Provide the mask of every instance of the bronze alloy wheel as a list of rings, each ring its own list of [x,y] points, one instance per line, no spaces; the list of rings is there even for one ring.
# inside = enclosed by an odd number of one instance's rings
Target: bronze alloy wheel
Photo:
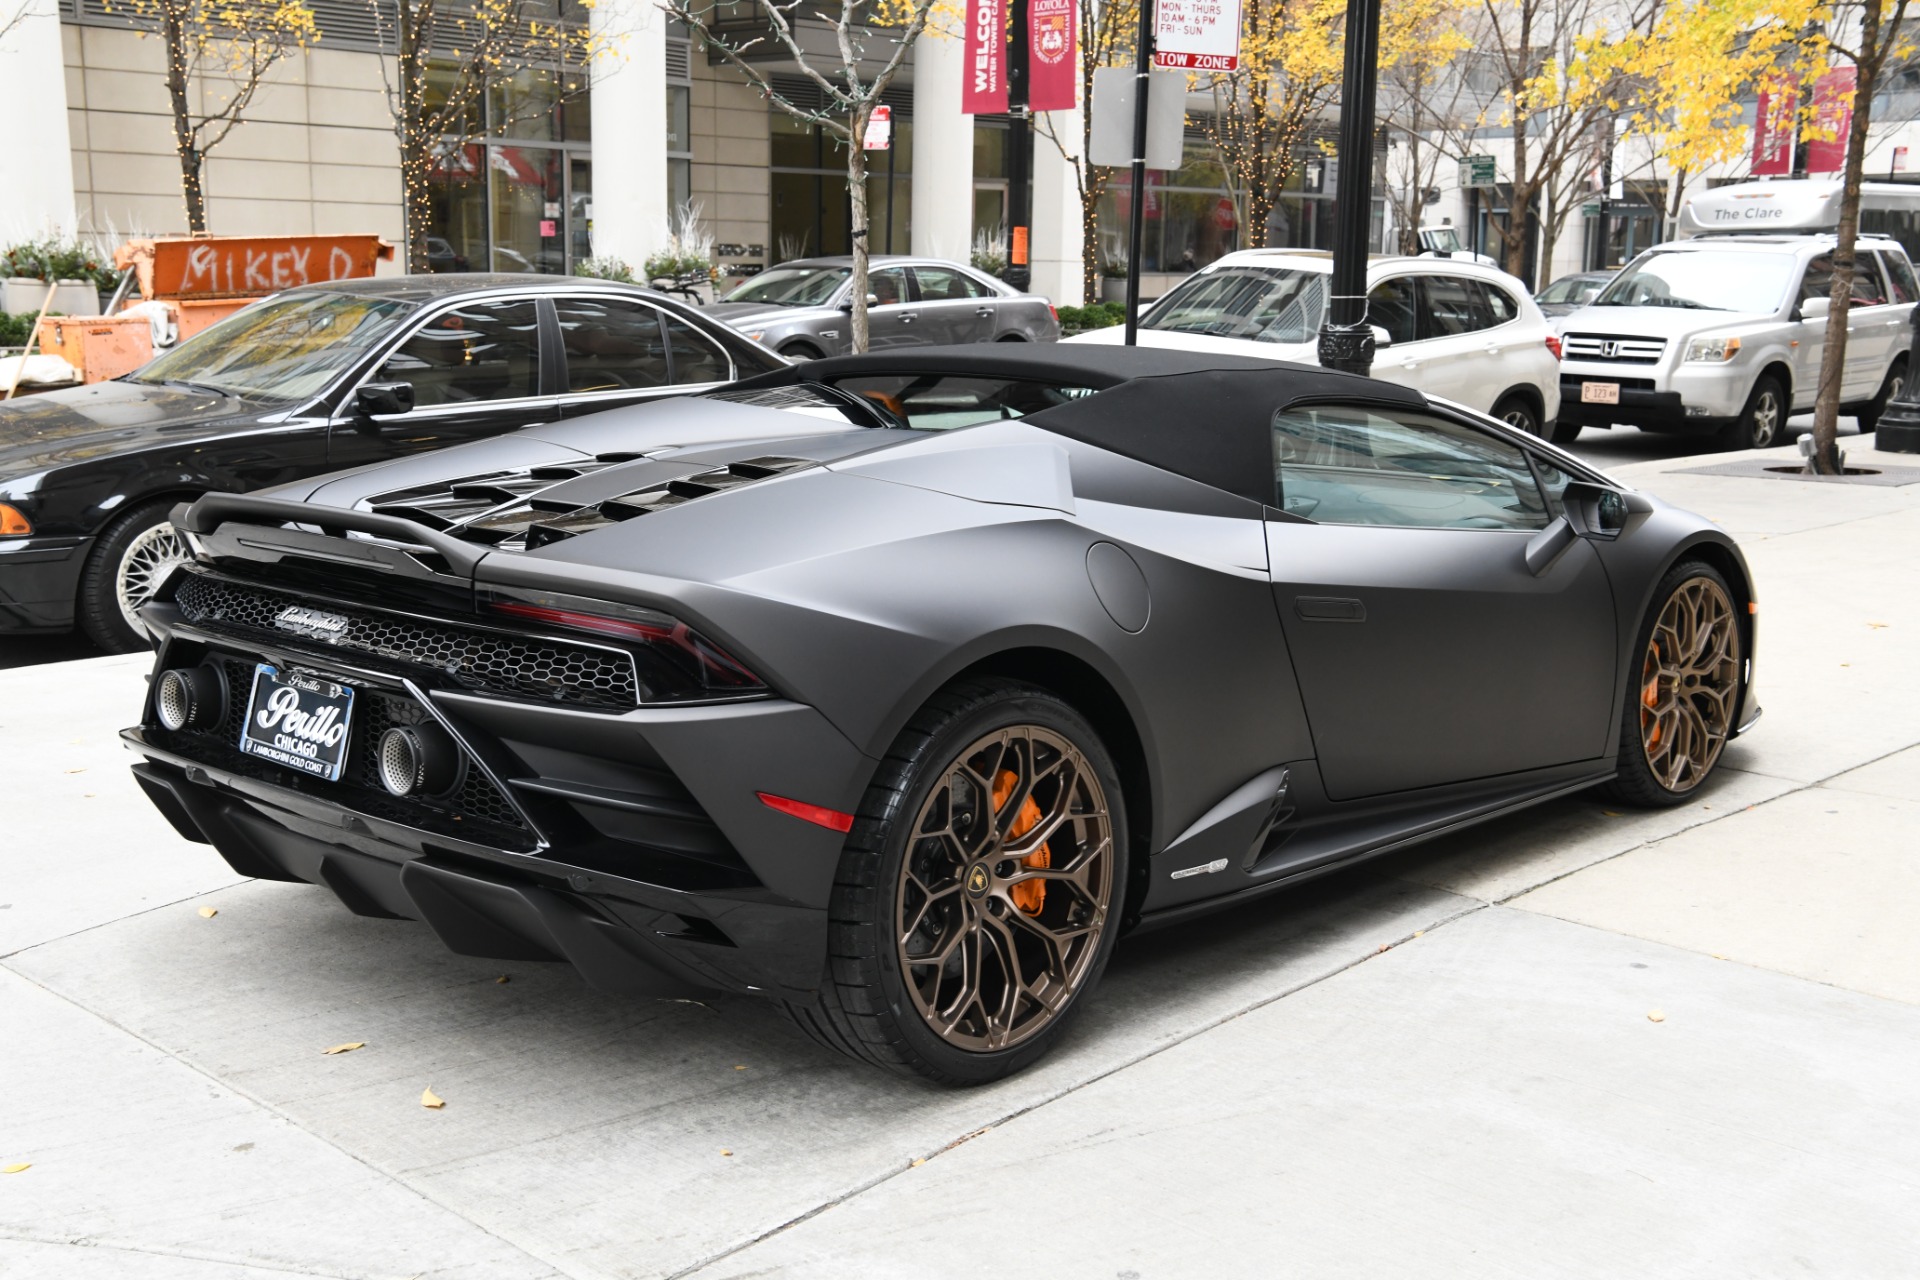
[[[1687,793],[1699,785],[1712,769],[1730,735],[1739,690],[1740,642],[1735,612],[1725,588],[1713,578],[1698,575],[1681,583],[1668,597],[1653,628],[1643,658],[1638,699],[1640,738],[1646,765],[1654,780],[1670,793]]]
[[[1000,729],[978,738],[958,754],[917,812],[894,898],[898,957],[912,1005],[939,1039],[960,1050],[988,1053],[1018,1045],[1043,1031],[1063,1012],[1093,966],[1114,900],[1115,862],[1108,798],[1096,772],[1080,749],[1051,729],[1029,724]]]

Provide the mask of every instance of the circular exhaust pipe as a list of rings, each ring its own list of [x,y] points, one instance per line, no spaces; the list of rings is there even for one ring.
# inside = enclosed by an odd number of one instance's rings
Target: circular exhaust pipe
[[[391,794],[401,797],[420,794],[442,795],[457,787],[462,771],[461,755],[451,736],[436,723],[423,722],[389,729],[378,739],[376,753],[377,772],[382,786]]]
[[[155,684],[154,697],[155,713],[161,725],[168,730],[204,729],[218,724],[225,717],[227,692],[224,673],[209,664],[196,667],[169,669],[161,674]]]

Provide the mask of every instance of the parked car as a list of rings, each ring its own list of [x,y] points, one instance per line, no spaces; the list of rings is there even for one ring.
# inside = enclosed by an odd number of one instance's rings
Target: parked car
[[[1706,236],[1661,244],[1631,261],[1591,304],[1564,319],[1563,422],[1583,426],[1633,425],[1645,430],[1711,436],[1724,449],[1765,448],[1785,442],[1788,414],[1812,408],[1824,351],[1836,239],[1828,233]],[[1907,376],[1910,318],[1920,287],[1902,245],[1887,236],[1863,236],[1858,240],[1841,393],[1841,413],[1855,416],[1862,431],[1871,431]]]
[[[292,290],[258,302],[119,380],[0,403],[0,632],[81,629],[108,650],[130,650],[144,644],[137,609],[188,549],[167,520],[174,505],[209,491],[236,492],[495,435],[529,424],[707,386],[780,367],[784,360],[696,311],[634,287],[600,281],[468,273],[347,281]]]
[[[1370,261],[1368,306],[1378,345],[1372,375],[1487,412],[1533,435],[1551,432],[1560,401],[1559,341],[1520,281],[1491,267],[1456,259],[1381,257]],[[1314,363],[1331,272],[1331,255],[1314,250],[1248,250],[1227,254],[1166,294],[1141,317],[1138,340],[1143,345],[1238,354],[1278,361]],[[1112,344],[1125,341],[1117,326],[1074,336],[1068,342]]]
[[[1618,272],[1614,270],[1578,272],[1562,276],[1553,281],[1534,296],[1534,301],[1544,315],[1552,322],[1590,303],[1599,292]]]
[[[1317,369],[1206,353],[1068,346],[902,350],[816,361],[690,398],[632,407],[492,442],[262,495],[208,495],[182,517],[201,551],[146,611],[161,647],[130,743],[140,784],[183,836],[210,842],[244,876],[324,884],[356,913],[419,919],[462,955],[569,961],[600,990],[654,996],[720,991],[780,1000],[821,1043],[873,1065],[954,1085],[994,1080],[1034,1062],[1085,1004],[1122,932],[1250,901],[1334,867],[1599,782],[1639,806],[1686,804],[1713,773],[1727,741],[1753,724],[1754,587],[1735,541],[1713,523],[1617,485],[1544,441],[1404,387]],[[324,964],[332,942],[287,931],[280,942]]]
[[[1057,312],[1043,296],[1021,293],[996,278],[950,261],[887,255],[870,258],[868,316],[871,351],[903,346],[1002,341],[1051,342],[1061,336]],[[790,261],[761,272],[706,308],[707,312],[795,361],[851,352],[851,257],[841,256]]]

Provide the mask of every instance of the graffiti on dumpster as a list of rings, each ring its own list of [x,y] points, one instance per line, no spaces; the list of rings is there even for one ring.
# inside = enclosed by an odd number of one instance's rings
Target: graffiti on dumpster
[[[306,284],[351,278],[361,274],[353,255],[341,246],[292,246],[271,250],[249,246],[227,246],[205,244],[193,246],[186,255],[178,292],[186,294],[271,292]]]

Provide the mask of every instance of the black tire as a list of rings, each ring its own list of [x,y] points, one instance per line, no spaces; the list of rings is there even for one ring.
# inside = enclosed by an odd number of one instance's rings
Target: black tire
[[[1097,985],[1117,936],[1126,886],[1126,817],[1117,774],[1107,750],[1086,720],[1060,698],[1036,687],[998,680],[961,682],[935,695],[903,728],[867,791],[844,847],[831,900],[827,974],[816,998],[785,1005],[796,1023],[819,1043],[886,1070],[955,1086],[982,1085],[1022,1070],[1048,1051]],[[910,981],[903,953],[922,928],[917,923],[900,943],[902,915],[915,893],[922,899],[915,919],[929,926],[935,939],[970,933],[983,948],[989,933],[1007,940],[1044,934],[1042,912],[1061,912],[1085,944],[1061,952],[1058,964],[1072,979],[1052,988],[1054,1012],[1043,1013],[1023,982],[1012,984],[1031,1000],[1033,1021],[1018,1024],[1009,1013],[1007,1048],[961,1047],[966,1026],[993,1026],[982,976],[971,980],[980,997],[978,1020],[964,1020],[972,1005],[959,993],[960,1022],[944,1037],[921,1007],[927,980]],[[997,842],[983,846],[991,852],[953,857],[965,842],[915,838],[925,810],[944,802],[948,826],[984,831],[961,790],[971,785],[955,769],[964,758],[978,763],[984,739],[1008,730],[1023,732],[1035,758],[1053,740],[1069,743],[1086,769],[1073,777],[1096,785],[1105,806],[1105,826],[1081,818],[1060,770],[1047,806],[1075,819],[1052,827],[1041,852],[1015,865]],[[1104,911],[1090,911],[1094,899],[1048,881],[1039,907],[1029,911],[993,864],[1010,868],[1055,866],[1046,851],[1062,838],[1075,841],[1058,870],[1081,865],[1105,883]],[[997,785],[985,815],[1017,829],[1046,789],[1047,775],[1002,800],[997,763],[986,766]],[[965,986],[967,967],[934,962],[913,966],[929,976],[934,995],[946,989],[948,970]],[[911,852],[917,873],[948,887],[930,894],[904,875]],[[959,873],[946,883],[927,875],[933,862],[952,862]],[[974,929],[966,921],[992,914],[996,923]],[[967,951],[950,941],[944,949],[963,961]],[[1019,814],[999,821],[1018,802]],[[1104,828],[1110,843],[1092,837]]]
[[[793,342],[787,344],[779,349],[779,354],[793,362],[815,360],[823,358],[823,352],[808,343],[800,342]]]
[[[1706,562],[1692,560],[1679,562],[1664,575],[1636,634],[1633,661],[1637,664],[1624,701],[1616,776],[1605,788],[1615,800],[1640,807],[1661,808],[1687,802],[1711,776],[1738,721],[1744,644],[1735,595],[1723,575]],[[1682,592],[1703,588],[1725,607],[1726,647],[1711,664],[1718,673],[1712,682],[1689,687],[1682,678],[1663,686],[1668,677],[1650,647],[1670,603]],[[1674,776],[1675,743],[1713,738],[1702,762],[1686,768],[1683,776]],[[1685,732],[1668,731],[1665,753],[1656,761],[1661,730],[1670,724]],[[1682,720],[1696,721],[1713,732],[1696,735]],[[1670,716],[1659,713],[1662,705],[1676,708]],[[1673,694],[1670,703],[1660,695],[1668,690]],[[1647,741],[1649,716],[1653,743]]]
[[[190,558],[184,540],[172,529],[168,515],[179,500],[170,498],[141,504],[114,521],[97,541],[82,572],[75,616],[87,637],[104,650],[115,653],[136,652],[151,648],[147,635],[130,620],[121,605],[123,579],[132,601],[143,602],[166,576],[174,562]]]
[[[1496,403],[1492,412],[1492,416],[1535,437],[1544,437],[1541,414],[1528,397],[1518,394],[1509,394]]]
[[[1729,451],[1775,447],[1788,439],[1787,422],[1791,407],[1784,389],[1777,377],[1769,374],[1758,378],[1740,415],[1717,435],[1716,440],[1721,448]]]
[[[1894,362],[1874,399],[1863,406],[1856,407],[1854,414],[1860,433],[1874,433],[1888,403],[1898,397],[1903,390],[1907,371],[1907,362],[1904,356]]]
[[[1580,423],[1556,419],[1550,426],[1548,439],[1553,443],[1560,446],[1569,446],[1577,442],[1583,428]]]

